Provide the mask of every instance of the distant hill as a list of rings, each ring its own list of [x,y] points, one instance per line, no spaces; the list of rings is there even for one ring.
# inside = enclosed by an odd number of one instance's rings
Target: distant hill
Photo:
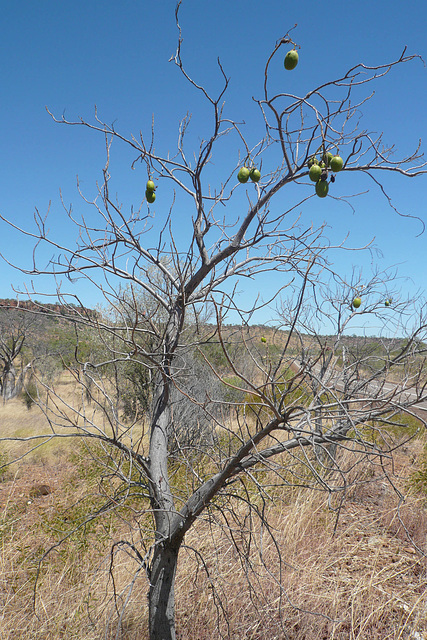
[[[5,298],[7,299],[0,299],[0,308],[10,309],[14,308],[41,313],[53,313],[63,315],[69,315],[75,313],[85,314],[91,316],[96,316],[97,312],[92,309],[71,304],[63,305],[58,302],[54,303],[44,303],[37,300],[33,300],[29,299],[25,300],[13,299]]]

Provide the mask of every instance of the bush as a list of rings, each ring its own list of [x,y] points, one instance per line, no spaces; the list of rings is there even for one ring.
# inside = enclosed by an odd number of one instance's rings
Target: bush
[[[38,397],[38,390],[34,380],[30,380],[28,384],[24,388],[21,393],[21,397],[28,410],[30,410],[36,401]]]
[[[123,416],[125,419],[138,420],[147,412],[152,394],[152,386],[150,373],[145,364],[139,363],[131,363],[125,367],[123,374],[123,387],[121,390],[121,397],[123,405]]]
[[[243,384],[242,380],[236,376],[229,376],[223,378],[224,383],[224,401],[228,403],[239,403],[245,401],[245,393],[242,388]],[[227,385],[234,385],[231,387]],[[237,387],[239,388],[232,388]]]

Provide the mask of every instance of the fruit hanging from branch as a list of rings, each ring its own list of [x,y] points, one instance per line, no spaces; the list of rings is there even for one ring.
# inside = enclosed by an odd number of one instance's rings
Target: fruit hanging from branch
[[[332,159],[333,158],[333,154],[329,151],[324,154],[323,153],[322,159],[326,166],[329,167]]]
[[[240,183],[245,183],[248,181],[250,173],[249,169],[247,167],[243,166],[244,167],[241,167],[237,175],[237,178]]]
[[[255,167],[253,167],[250,171],[250,179],[254,182],[259,182],[261,175],[260,171]]]
[[[392,301],[391,299],[386,299],[385,302],[385,306],[388,307],[391,305]]]
[[[150,179],[149,179],[146,184],[146,191],[150,192],[154,192],[156,188],[155,183]]]
[[[147,189],[145,193],[146,199],[149,204],[151,204],[155,202],[156,196],[155,192]]]
[[[312,164],[312,165],[309,170],[309,177],[313,182],[317,182],[319,181],[321,177],[322,171],[321,167],[317,164]]]
[[[359,308],[361,305],[361,298],[359,297],[355,297],[353,300],[352,304],[355,309]]]
[[[320,164],[319,163],[318,159],[314,156],[310,158],[307,163],[308,168],[311,168],[311,166],[316,165]]]
[[[324,181],[320,179],[317,183],[316,181],[315,191],[318,196],[322,198],[326,197],[328,193],[329,189],[329,185],[327,181]]]
[[[343,167],[343,159],[338,155],[334,155],[336,156],[333,156],[330,162],[330,167],[333,172],[340,172]]]
[[[299,58],[298,52],[294,49],[291,49],[286,55],[284,61],[284,66],[286,70],[292,70],[297,66]]]

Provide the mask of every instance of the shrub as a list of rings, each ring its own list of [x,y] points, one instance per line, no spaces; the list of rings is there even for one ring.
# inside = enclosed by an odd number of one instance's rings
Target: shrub
[[[23,389],[21,393],[21,397],[28,410],[30,410],[38,397],[38,390],[34,380],[32,378],[28,383]]]

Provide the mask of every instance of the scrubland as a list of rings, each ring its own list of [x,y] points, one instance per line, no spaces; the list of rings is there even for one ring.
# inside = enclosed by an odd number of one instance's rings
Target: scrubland
[[[355,481],[345,496],[329,497],[324,492],[300,488],[272,487],[263,495],[255,495],[249,485],[221,505],[221,510],[208,510],[187,535],[180,556],[177,579],[177,620],[178,638],[204,640],[220,638],[259,640],[289,638],[293,640],[427,639],[426,579],[427,525],[426,493],[427,475],[424,435],[420,435],[396,451],[393,460],[379,460],[377,464],[363,463],[352,471]],[[150,517],[146,498],[136,493],[120,506],[107,501],[103,473],[82,446],[67,440],[51,440],[19,459],[27,449],[27,444],[2,442],[0,454],[3,463],[18,458],[15,463],[0,470],[0,640],[97,639],[146,640],[146,597],[149,581],[137,556],[150,541]],[[19,397],[0,407],[2,438],[50,432],[36,405],[29,410]],[[246,509],[248,500],[256,505],[270,523],[267,529]],[[64,383],[64,395],[74,393],[69,381]],[[341,462],[353,468],[355,454]]]

